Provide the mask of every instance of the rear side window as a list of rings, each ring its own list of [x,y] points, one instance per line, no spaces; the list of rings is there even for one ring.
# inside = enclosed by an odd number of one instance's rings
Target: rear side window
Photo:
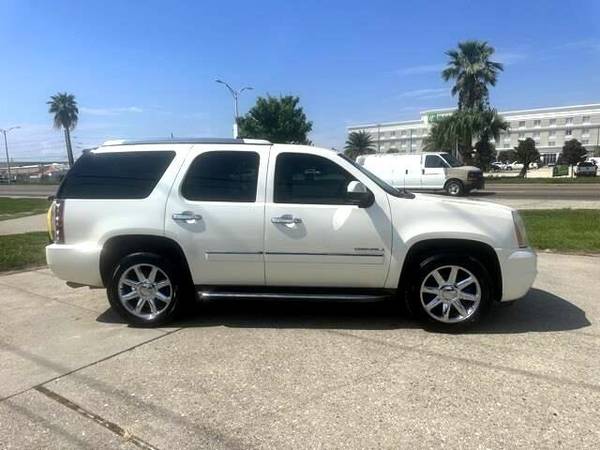
[[[135,152],[85,153],[78,159],[65,178],[57,194],[57,198],[96,199],[140,199],[148,197],[175,156],[175,151],[136,151]]]
[[[237,151],[210,151],[197,156],[191,164],[182,184],[181,191],[184,198],[195,201],[251,202],[256,202],[257,185],[259,165],[259,156],[257,152]]]

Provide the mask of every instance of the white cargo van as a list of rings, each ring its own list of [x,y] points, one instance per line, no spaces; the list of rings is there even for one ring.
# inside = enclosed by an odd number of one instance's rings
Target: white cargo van
[[[396,188],[418,190],[445,190],[449,195],[456,196],[463,195],[473,189],[484,189],[483,173],[479,168],[471,166],[465,166],[449,153],[439,153],[429,152],[415,155],[385,154],[365,155],[357,157],[357,163]]]

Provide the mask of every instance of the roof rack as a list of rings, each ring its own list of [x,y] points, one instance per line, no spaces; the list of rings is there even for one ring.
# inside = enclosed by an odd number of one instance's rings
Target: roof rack
[[[171,139],[167,138],[163,138],[159,139],[131,140],[126,139],[120,140],[108,140],[101,145],[105,146],[126,145],[159,144],[246,144],[267,145],[271,145],[270,141],[258,139],[225,138],[175,138]]]

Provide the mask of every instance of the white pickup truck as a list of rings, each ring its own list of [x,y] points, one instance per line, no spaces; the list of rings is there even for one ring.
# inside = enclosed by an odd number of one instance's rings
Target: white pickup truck
[[[233,139],[190,139],[157,141],[111,141],[81,156],[63,180],[51,210],[53,243],[46,248],[47,261],[54,274],[73,285],[105,286],[111,306],[134,326],[156,326],[169,321],[185,302],[199,299],[246,298],[275,298],[348,301],[373,301],[391,298],[406,303],[413,313],[449,328],[475,323],[493,302],[509,302],[524,296],[536,276],[536,254],[529,248],[522,220],[515,210],[495,204],[414,194],[393,188],[342,154],[309,146],[272,144],[265,141]]]

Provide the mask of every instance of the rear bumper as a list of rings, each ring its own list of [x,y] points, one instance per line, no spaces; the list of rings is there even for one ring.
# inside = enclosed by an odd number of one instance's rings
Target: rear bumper
[[[75,283],[92,286],[103,286],[99,267],[101,247],[85,244],[72,245],[58,244],[52,244],[46,247],[46,260],[51,270],[58,278]]]
[[[502,293],[501,301],[508,301],[515,300],[524,296],[528,291],[532,285],[537,274],[537,257],[535,252],[529,248],[514,250],[497,250],[499,258],[502,275],[503,292]]]

